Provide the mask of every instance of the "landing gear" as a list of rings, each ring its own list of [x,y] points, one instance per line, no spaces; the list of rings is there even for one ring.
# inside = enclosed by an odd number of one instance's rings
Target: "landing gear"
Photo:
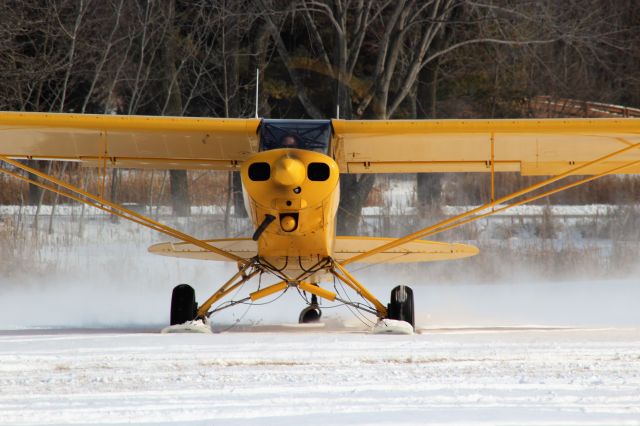
[[[207,318],[201,318],[196,320],[198,312],[198,306],[195,297],[195,291],[189,284],[180,284],[173,289],[172,295],[170,315],[170,325],[161,330],[162,334],[177,333],[213,333]]]
[[[173,289],[172,295],[170,317],[170,325],[182,324],[194,320],[197,314],[197,303],[195,297],[195,291],[189,284],[180,284]]]
[[[317,297],[316,295],[312,295],[311,300],[311,304],[301,311],[299,318],[299,324],[315,323],[319,322],[322,316],[322,312],[319,307]]]
[[[415,330],[414,302],[412,289],[407,286],[401,285],[394,288],[391,292],[390,302],[388,306],[388,318],[393,320],[404,321],[410,324]]]

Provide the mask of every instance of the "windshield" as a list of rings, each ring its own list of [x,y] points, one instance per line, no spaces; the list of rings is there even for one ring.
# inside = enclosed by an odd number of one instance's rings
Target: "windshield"
[[[308,150],[328,154],[329,147],[329,143],[331,136],[331,120],[274,120],[264,119],[261,124],[260,129],[260,150],[263,151],[280,148],[294,148]]]

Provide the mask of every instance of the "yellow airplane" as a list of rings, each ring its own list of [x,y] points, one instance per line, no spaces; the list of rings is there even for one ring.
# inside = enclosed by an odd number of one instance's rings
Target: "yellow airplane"
[[[388,305],[381,302],[346,267],[357,262],[394,263],[460,259],[477,254],[479,249],[470,245],[428,241],[423,238],[611,174],[640,173],[640,119],[513,119],[491,120],[301,120],[237,119],[0,112],[0,161],[4,162],[1,172],[148,227],[181,241],[150,246],[151,253],[185,258],[235,262],[239,270],[203,303],[198,306],[193,288],[183,283],[172,290],[171,325],[202,319],[236,303],[256,301],[294,287],[313,295],[310,304],[299,316],[300,323],[320,320],[319,298],[343,303],[385,319],[403,321],[415,326],[412,288],[402,285],[393,288]],[[135,168],[240,170],[245,204],[256,231],[251,238],[204,240],[188,235],[105,199],[104,194],[94,194],[21,163],[25,159],[71,161],[98,168],[105,183],[108,168]],[[373,238],[336,235],[336,214],[339,202],[340,173],[410,173],[479,172],[491,174],[491,187],[487,203],[401,238]],[[519,172],[524,175],[545,176],[538,183],[501,197],[495,195],[494,177],[496,172]],[[276,284],[257,289],[240,301],[218,302],[263,272],[279,277]],[[339,280],[363,297],[363,303],[351,302],[323,285],[326,280]],[[582,178],[561,186],[552,184],[575,174]],[[37,182],[24,172],[39,176]]]

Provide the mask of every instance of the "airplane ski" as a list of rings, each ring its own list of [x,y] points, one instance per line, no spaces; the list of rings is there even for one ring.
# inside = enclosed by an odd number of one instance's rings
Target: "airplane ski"
[[[410,335],[414,334],[414,330],[413,326],[409,323],[405,321],[396,320],[390,319],[381,319],[376,323],[372,329],[372,334],[389,334]]]

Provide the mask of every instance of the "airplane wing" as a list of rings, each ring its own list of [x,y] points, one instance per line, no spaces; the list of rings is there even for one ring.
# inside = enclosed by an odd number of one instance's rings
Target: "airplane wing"
[[[519,172],[524,175],[555,175],[631,145],[640,144],[640,118],[616,118],[612,119],[510,119],[488,120],[368,120],[359,121],[332,120],[335,140],[333,152],[341,171],[351,173],[474,172],[490,172],[492,161],[496,172]],[[580,174],[596,174],[640,159],[640,149],[633,149],[596,165],[580,170]],[[640,173],[640,164],[625,169],[620,173]]]
[[[210,169],[219,170],[232,169],[258,150],[257,130],[260,119],[241,119],[104,115],[6,112],[0,112],[0,154],[15,159],[37,159],[77,161],[89,166],[101,166],[135,168],[186,169]]]
[[[365,263],[401,263],[452,260],[477,255],[478,249],[474,246],[457,243],[450,243],[421,240],[416,240],[366,258]],[[395,240],[394,238],[355,237],[346,236],[338,236],[335,243],[334,254],[335,259],[340,262],[351,257],[368,251]],[[149,247],[149,252],[160,255],[183,258],[219,261],[228,261],[228,259],[213,252],[205,250],[190,243],[160,243]],[[249,258],[257,255],[257,243],[249,238],[205,240],[205,242],[223,250],[244,258]]]
[[[493,159],[495,172],[518,171],[525,175],[553,175],[623,147],[640,142],[640,119],[614,119],[431,120],[332,120],[335,137],[333,153],[343,173],[490,172]],[[90,166],[179,169],[183,168],[224,170],[236,167],[258,149],[259,142],[257,132],[260,119],[235,119],[7,112],[0,112],[0,154],[16,159],[45,159],[78,161]],[[581,171],[581,174],[593,174],[640,158],[640,151],[632,150],[608,161]],[[624,169],[624,173],[639,173],[640,166]]]
[[[459,259],[476,255],[479,251],[477,247],[467,244],[442,242],[423,240],[414,240],[414,241],[380,252],[363,260],[364,263],[404,263],[438,261]],[[336,261],[341,262],[358,254],[364,253],[397,239],[393,238],[361,237],[343,236],[337,236],[334,253]]]
[[[152,245],[147,249],[150,253],[164,256],[191,259],[219,261],[228,261],[228,259],[216,253],[205,250],[193,244],[184,242],[180,243],[165,242]],[[220,249],[231,253],[237,256],[248,259],[257,255],[257,242],[249,238],[231,238],[227,239],[203,240],[208,244]]]

